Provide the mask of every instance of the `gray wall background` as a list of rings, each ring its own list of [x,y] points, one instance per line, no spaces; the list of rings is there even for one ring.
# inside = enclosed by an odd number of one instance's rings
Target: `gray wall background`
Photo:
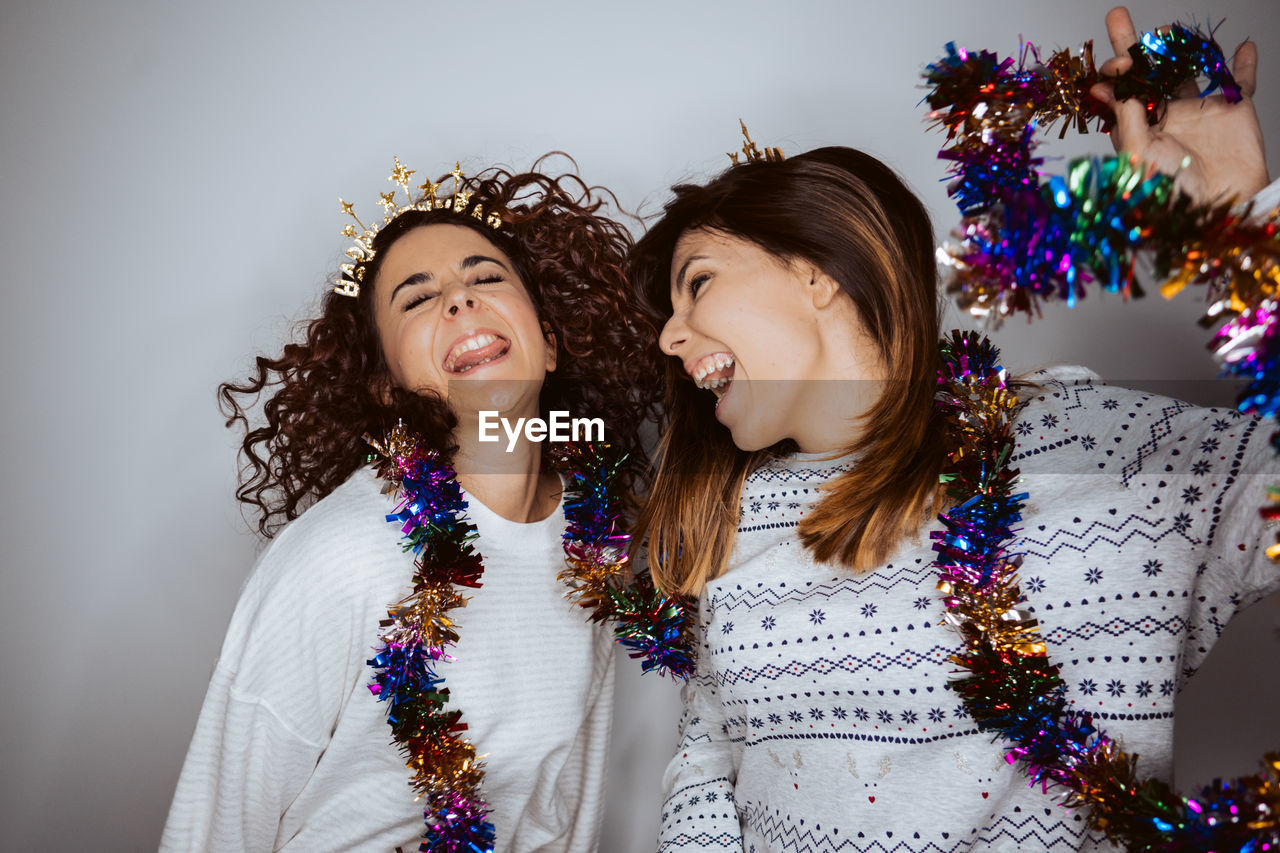
[[[938,136],[924,127],[918,73],[949,41],[1013,53],[1021,36],[1051,48],[1094,38],[1107,56],[1103,2],[787,2],[399,2],[194,3],[129,0],[113,3],[8,0],[0,8],[0,231],[6,268],[0,353],[5,369],[0,654],[0,846],[7,850],[154,849],[226,622],[257,547],[233,499],[236,436],[222,428],[212,392],[219,381],[243,375],[257,351],[277,352],[293,321],[306,316],[344,250],[337,195],[370,210],[396,153],[421,174],[502,162],[522,168],[549,149],[570,151],[588,180],[614,188],[625,207],[653,212],[674,180],[716,172],[739,142],[737,118],[746,118],[756,139],[793,152],[832,142],[859,146],[893,163],[928,201],[941,234],[957,220],[943,190]],[[1133,306],[1093,296],[1073,311],[1057,306],[1032,327],[1016,321],[998,335],[1012,367],[1084,362],[1108,378],[1212,402],[1230,398],[1215,382],[1193,293],[1166,304],[1157,295]],[[1279,746],[1280,602],[1271,599],[1240,618],[1180,702],[1178,770],[1184,783],[1250,772],[1262,750]],[[676,689],[624,667],[605,851],[651,850],[661,769],[674,740]],[[1271,173],[1280,176],[1280,30],[1274,0],[1200,0],[1190,3],[1134,2],[1138,25],[1152,27],[1178,17],[1218,21],[1227,50],[1249,34],[1261,45],[1259,104],[1271,149]],[[1110,151],[1105,137],[1047,142],[1048,158]]]

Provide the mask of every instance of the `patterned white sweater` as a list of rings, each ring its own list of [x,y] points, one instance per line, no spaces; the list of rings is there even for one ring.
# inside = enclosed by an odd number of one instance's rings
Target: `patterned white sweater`
[[[699,603],[702,638],[697,675],[686,689],[681,744],[666,773],[660,850],[941,853],[954,851],[1114,849],[1085,830],[1083,816],[1060,807],[1004,761],[1002,747],[978,729],[946,685],[956,667],[947,660],[961,645],[942,622],[929,539],[906,543],[883,567],[859,576],[812,561],[795,537],[795,526],[828,482],[852,463],[803,454],[754,473],[746,483],[731,570],[708,585]],[[1232,613],[1280,586],[1280,569],[1267,560],[1259,507],[1276,466],[1267,443],[1275,424],[1105,385],[1086,370],[1064,369],[1031,377],[1043,385],[1018,422],[1015,465],[1030,496],[1014,552],[1023,553],[1022,586],[1075,703],[1140,758],[1140,773],[1171,777],[1174,694],[1206,655]]]

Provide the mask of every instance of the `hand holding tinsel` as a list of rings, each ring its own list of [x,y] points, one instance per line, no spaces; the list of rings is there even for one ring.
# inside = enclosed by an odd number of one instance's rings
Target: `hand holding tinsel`
[[[940,261],[950,267],[948,289],[963,309],[995,326],[1016,312],[1039,316],[1041,302],[1059,299],[1073,305],[1092,281],[1113,292],[1141,293],[1133,272],[1139,251],[1149,249],[1168,296],[1190,283],[1210,285],[1208,318],[1222,326],[1212,344],[1227,375],[1245,377],[1251,384],[1241,398],[1241,409],[1266,415],[1280,407],[1280,356],[1275,306],[1280,290],[1280,235],[1274,220],[1261,222],[1222,203],[1201,205],[1175,190],[1172,177],[1151,173],[1131,157],[1073,162],[1065,176],[1042,179],[1034,151],[1033,123],[1067,115],[1081,127],[1100,107],[1086,92],[1096,79],[1088,49],[1080,61],[1064,52],[1041,64],[1038,50],[1028,46],[1017,66],[988,52],[969,53],[949,44],[947,56],[928,68],[930,116],[947,128],[949,144],[939,156],[952,162],[950,191],[965,217],[956,233],[959,239],[939,251]],[[1199,73],[1210,79],[1203,95],[1218,88],[1239,100],[1238,88],[1212,39],[1182,26],[1161,33],[1147,33],[1133,54],[1144,58],[1118,90],[1166,99]],[[1250,92],[1254,75],[1250,67],[1242,75]],[[1117,46],[1125,36],[1113,28]]]
[[[676,678],[687,679],[693,670],[693,623],[682,602],[657,590],[646,572],[632,579],[628,576],[630,535],[625,532],[622,504],[614,487],[626,458],[611,454],[608,445],[568,444],[558,445],[552,452],[553,461],[569,482],[565,499],[567,524],[565,534],[566,565],[558,577],[570,587],[568,599],[592,612],[592,622],[612,622],[615,639],[634,658],[641,658],[643,671],[667,672]]]
[[[1138,37],[1127,9],[1118,7],[1107,14],[1106,26],[1115,55],[1100,67],[1100,82],[1089,91],[1113,116],[1112,144],[1117,151],[1128,151],[1157,170],[1176,176],[1176,187],[1202,204],[1250,198],[1269,183],[1260,123],[1252,99],[1256,86],[1257,48],[1251,40],[1239,45],[1227,70],[1223,55],[1211,38],[1182,26]],[[1158,76],[1159,65],[1171,63],[1189,64],[1192,75],[1210,81],[1202,93],[1193,83],[1177,89],[1157,88],[1158,101],[1132,91],[1132,80]],[[1150,122],[1151,116],[1159,116],[1158,124]],[[1177,75],[1168,75],[1169,84]]]
[[[947,624],[959,631],[965,645],[952,659],[964,672],[950,684],[978,726],[1006,742],[1006,758],[1046,791],[1055,786],[1067,791],[1063,804],[1070,808],[1087,806],[1090,825],[1127,850],[1174,853],[1209,850],[1263,851],[1280,846],[1280,755],[1266,755],[1262,773],[1230,783],[1214,782],[1193,798],[1180,797],[1163,780],[1139,778],[1136,755],[1130,755],[1094,725],[1091,715],[1069,708],[1064,684],[1017,584],[1018,559],[1005,555],[1026,494],[1013,494],[1017,473],[1008,464],[1013,444],[1012,423],[1020,407],[990,342],[957,331],[943,344],[937,403],[949,430],[949,455],[942,477],[956,506],[940,515],[945,530],[932,534]]]
[[[970,52],[948,43],[946,56],[926,68],[925,79],[931,90],[925,99],[932,110],[928,117],[946,128],[952,149],[996,147],[1002,149],[1019,146],[1026,128],[1034,124],[1046,129],[1063,120],[1062,137],[1072,125],[1083,133],[1093,121],[1106,133],[1112,126],[1111,104],[1116,98],[1141,104],[1145,123],[1158,124],[1169,99],[1202,76],[1209,80],[1200,97],[1220,89],[1231,103],[1241,100],[1240,90],[1213,38],[1178,24],[1162,32],[1145,34],[1140,43],[1134,36],[1130,66],[1121,74],[1115,65],[1103,66],[1113,73],[1114,98],[1109,103],[1094,96],[1095,87],[1102,79],[1094,63],[1092,42],[1086,42],[1078,57],[1067,48],[1054,53],[1045,61],[1038,47],[1026,43],[1017,62],[986,51]]]
[[[1103,66],[1112,82],[1100,83],[1089,44],[1078,59],[1065,50],[1042,63],[1038,49],[1027,45],[1017,66],[987,51],[971,53],[947,44],[947,56],[928,68],[930,117],[947,128],[948,144],[938,156],[952,162],[949,190],[964,216],[954,241],[939,249],[939,261],[949,268],[947,289],[960,307],[994,327],[1014,313],[1039,316],[1042,301],[1062,300],[1072,307],[1091,281],[1114,293],[1142,295],[1133,271],[1139,251],[1148,250],[1167,298],[1192,283],[1208,286],[1205,324],[1219,327],[1210,343],[1225,376],[1246,380],[1238,402],[1241,411],[1275,417],[1280,409],[1280,232],[1274,211],[1233,210],[1231,200],[1198,202],[1175,188],[1175,179],[1152,171],[1133,156],[1072,162],[1065,176],[1041,179],[1041,159],[1033,156],[1035,124],[1066,118],[1082,130],[1113,108],[1118,122],[1112,141],[1132,141],[1146,156],[1190,165],[1188,187],[1211,199],[1238,189],[1255,190],[1266,175],[1260,131],[1250,98],[1255,85],[1256,49],[1248,42],[1236,51],[1237,84],[1212,37],[1179,25],[1137,38],[1127,11],[1120,7],[1107,16],[1108,31],[1118,56]],[[1199,76],[1209,81],[1199,98],[1171,100]],[[1147,126],[1158,119],[1161,131],[1154,135]],[[1267,552],[1280,560],[1280,546]]]

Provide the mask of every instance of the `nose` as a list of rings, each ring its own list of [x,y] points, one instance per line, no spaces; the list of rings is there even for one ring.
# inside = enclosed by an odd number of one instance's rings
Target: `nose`
[[[676,313],[671,316],[664,325],[659,337],[660,348],[666,354],[675,356],[680,347],[684,345],[688,337],[689,332],[682,313]]]
[[[476,302],[472,294],[463,283],[456,283],[447,287],[444,293],[445,312],[449,316],[456,316],[464,307],[470,309],[476,307]]]

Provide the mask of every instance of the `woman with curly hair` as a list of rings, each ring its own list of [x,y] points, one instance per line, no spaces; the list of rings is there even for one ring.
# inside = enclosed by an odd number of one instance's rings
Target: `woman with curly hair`
[[[279,358],[258,357],[253,377],[219,388],[229,423],[246,425],[240,500],[260,513],[258,529],[270,542],[244,587],[213,675],[163,836],[162,850],[415,850],[425,814],[388,727],[387,706],[370,695],[380,624],[407,597],[415,561],[391,517],[401,508],[365,462],[371,450],[364,435],[383,436],[398,423],[420,437],[418,445],[455,471],[484,571],[456,626],[438,610],[434,625],[457,640],[432,666],[446,689],[429,682],[424,700],[465,714],[445,720],[449,747],[467,751],[461,760],[428,752],[413,768],[439,791],[482,780],[484,812],[471,815],[501,850],[594,851],[599,828],[613,681],[611,641],[563,597],[563,481],[545,465],[543,446],[526,432],[484,441],[481,412],[515,423],[561,411],[606,422],[606,440],[632,455],[620,478],[629,489],[643,470],[636,432],[659,393],[651,326],[637,316],[622,267],[631,242],[627,231],[601,214],[607,194],[571,175],[553,176],[495,170],[467,180],[455,169],[453,195],[411,204],[395,209],[376,233],[369,229],[301,342],[287,344]],[[459,801],[427,796],[428,837],[467,817]],[[249,408],[265,393],[264,424],[248,429]],[[408,731],[393,712],[391,722],[402,745],[422,731]],[[402,187],[409,173],[396,163]]]

